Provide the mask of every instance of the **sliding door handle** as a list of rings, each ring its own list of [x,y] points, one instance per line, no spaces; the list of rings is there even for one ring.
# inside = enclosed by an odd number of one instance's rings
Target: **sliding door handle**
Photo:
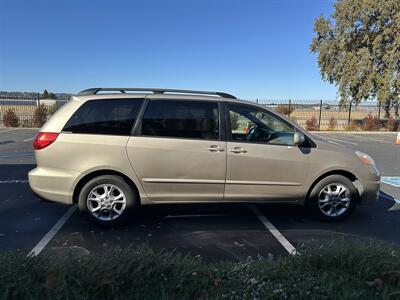
[[[229,152],[243,154],[241,153],[245,153],[248,151],[241,147],[234,147],[233,149],[229,149]]]
[[[221,152],[225,151],[225,149],[220,147],[220,146],[215,145],[211,145],[208,149],[209,151],[214,152]]]

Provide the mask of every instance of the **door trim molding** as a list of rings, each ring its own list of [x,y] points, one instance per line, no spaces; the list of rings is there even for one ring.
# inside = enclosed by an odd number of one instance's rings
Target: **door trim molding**
[[[178,179],[160,178],[143,178],[142,181],[148,183],[174,183],[193,184],[224,184],[226,180],[218,180],[198,179]]]
[[[291,182],[285,182],[263,181],[255,181],[233,180],[219,180],[197,179],[183,179],[161,178],[143,178],[142,181],[146,183],[172,183],[195,184],[219,184],[240,185],[267,185],[272,186],[270,185],[279,186],[301,186],[301,183]]]
[[[292,182],[282,182],[264,181],[254,181],[236,180],[226,180],[226,184],[235,185],[266,185],[285,186],[301,186],[301,184],[300,183]]]

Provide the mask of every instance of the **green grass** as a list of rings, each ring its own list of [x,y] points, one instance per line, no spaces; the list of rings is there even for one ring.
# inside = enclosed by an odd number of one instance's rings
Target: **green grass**
[[[400,251],[397,247],[373,241],[361,242],[337,241],[321,246],[306,246],[299,250],[300,255],[277,258],[260,258],[250,259],[238,263],[228,262],[217,264],[205,264],[200,259],[169,251],[154,252],[146,245],[125,250],[114,250],[102,255],[72,256],[41,256],[34,258],[26,258],[20,254],[8,253],[0,255],[0,299],[364,299],[400,299]]]

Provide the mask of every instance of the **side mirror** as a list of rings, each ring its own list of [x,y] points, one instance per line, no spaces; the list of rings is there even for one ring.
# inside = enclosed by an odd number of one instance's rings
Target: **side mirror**
[[[294,145],[300,145],[305,141],[305,137],[303,133],[296,131],[294,134]]]

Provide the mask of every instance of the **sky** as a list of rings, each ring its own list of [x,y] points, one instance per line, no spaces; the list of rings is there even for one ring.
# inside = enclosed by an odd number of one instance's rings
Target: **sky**
[[[315,99],[333,100],[337,98],[337,88],[321,79],[315,55],[310,53],[309,46],[314,35],[313,22],[320,15],[329,16],[333,11],[333,1],[329,0],[118,0],[111,1],[95,0],[0,0],[0,91],[43,91],[75,93],[90,87],[154,87],[225,91],[245,99]]]

